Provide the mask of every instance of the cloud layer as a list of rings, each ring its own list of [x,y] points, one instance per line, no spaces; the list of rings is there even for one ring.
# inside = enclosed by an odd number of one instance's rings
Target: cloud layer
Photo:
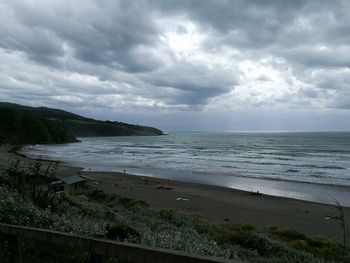
[[[346,1],[310,1],[286,0],[282,1],[204,0],[176,1],[137,0],[75,1],[58,0],[48,1],[13,0],[0,2],[0,97],[2,101],[9,101],[32,105],[44,105],[61,108],[94,117],[137,122],[143,121],[165,129],[265,129],[350,129],[342,123],[350,108],[350,22],[349,18],[350,3]],[[286,116],[314,120],[317,114],[318,124],[314,127],[306,121],[291,126],[285,124]],[[257,114],[267,120],[269,115],[276,124],[254,125],[254,117],[249,117]],[[330,115],[334,121],[330,123]],[[194,119],[201,124],[196,125]]]

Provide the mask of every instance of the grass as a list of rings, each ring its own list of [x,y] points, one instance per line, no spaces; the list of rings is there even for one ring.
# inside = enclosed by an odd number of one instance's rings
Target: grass
[[[125,208],[130,208],[137,205],[145,207],[149,207],[149,204],[146,202],[145,201],[132,199],[132,198],[125,197],[123,198],[119,198],[118,203]]]
[[[273,227],[260,231],[251,225],[226,223],[221,225],[216,225],[210,224],[200,217],[184,212],[172,210],[158,210],[150,208],[141,204],[136,200],[129,198],[121,198],[105,203],[104,201],[101,205],[110,205],[110,210],[106,213],[107,219],[119,223],[131,226],[141,234],[141,243],[152,246],[182,250],[189,252],[217,256],[222,256],[228,258],[238,258],[253,262],[278,262],[279,257],[287,261],[280,262],[331,262],[329,261],[340,262],[343,260],[339,257],[339,251],[342,247],[339,243],[323,238],[314,238],[308,237],[302,233],[295,230],[285,229],[280,229]],[[88,207],[92,204],[84,204]],[[107,215],[113,213],[113,217]],[[94,211],[99,210],[94,207]]]
[[[289,247],[303,251],[314,255],[323,258],[325,262],[329,262],[333,261],[338,262],[350,262],[350,250],[339,243],[321,236],[309,237],[302,233],[298,231],[289,229],[279,229],[276,227],[271,227],[265,230],[269,235],[278,239],[286,243]]]
[[[266,262],[280,258],[288,259],[288,262],[348,262],[350,258],[349,250],[347,247],[345,261],[342,255],[343,251],[343,246],[339,243],[324,237],[310,237],[299,231],[291,229],[280,229],[273,226],[260,231],[251,225],[227,223],[219,225],[210,224],[200,217],[184,212],[172,210],[156,210],[143,205],[137,200],[120,197],[116,200],[102,204],[111,207],[110,214],[116,213],[112,220],[121,221],[133,226],[141,232],[142,236],[147,236],[147,233],[153,231],[153,235],[141,239],[142,243],[155,246],[176,249],[180,247],[183,250],[194,252],[191,247],[204,243],[203,245],[212,246],[213,250],[208,249],[204,254],[220,256],[224,256],[228,258],[239,258],[254,262]],[[176,244],[177,235],[187,240],[187,245],[182,245]],[[205,243],[205,240],[215,241],[212,243]],[[161,231],[166,228],[166,235]],[[194,238],[193,243],[190,241],[195,236],[199,238]],[[186,230],[192,237],[186,235]],[[121,219],[121,216],[127,218]],[[157,223],[157,227],[153,226]],[[146,228],[150,228],[149,232]]]

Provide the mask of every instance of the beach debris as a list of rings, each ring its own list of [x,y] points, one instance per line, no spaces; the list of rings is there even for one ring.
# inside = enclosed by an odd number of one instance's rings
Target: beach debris
[[[190,200],[186,198],[182,198],[180,197],[175,199],[177,200],[175,201],[188,201]]]
[[[335,220],[339,220],[342,218],[338,215],[326,214],[324,216],[324,220],[334,219]]]
[[[173,187],[168,184],[160,183],[156,185],[156,189],[171,190],[172,188]]]

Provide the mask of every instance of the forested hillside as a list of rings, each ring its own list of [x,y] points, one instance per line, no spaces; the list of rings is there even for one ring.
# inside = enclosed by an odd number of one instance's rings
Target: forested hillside
[[[77,141],[76,137],[107,136],[138,136],[159,135],[163,134],[161,130],[155,128],[144,126],[128,124],[120,122],[105,121],[101,121],[83,117],[72,113],[57,109],[53,109],[44,107],[31,107],[5,102],[0,102],[0,144],[5,143],[17,144],[22,143],[60,143]]]
[[[73,134],[64,128],[56,124],[55,122],[43,119],[29,117],[21,113],[11,109],[0,109],[0,144],[8,143],[11,144],[27,144],[50,143],[56,143],[73,142],[78,141]]]

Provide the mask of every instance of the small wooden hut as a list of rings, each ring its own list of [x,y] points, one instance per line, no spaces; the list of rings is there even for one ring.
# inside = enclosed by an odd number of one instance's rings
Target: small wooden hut
[[[90,185],[92,181],[94,181],[96,180],[92,178],[87,176],[81,175],[73,175],[75,176],[71,176],[63,178],[62,181],[64,182],[65,186],[65,193],[66,195],[75,194],[82,194],[87,193],[90,189]]]

